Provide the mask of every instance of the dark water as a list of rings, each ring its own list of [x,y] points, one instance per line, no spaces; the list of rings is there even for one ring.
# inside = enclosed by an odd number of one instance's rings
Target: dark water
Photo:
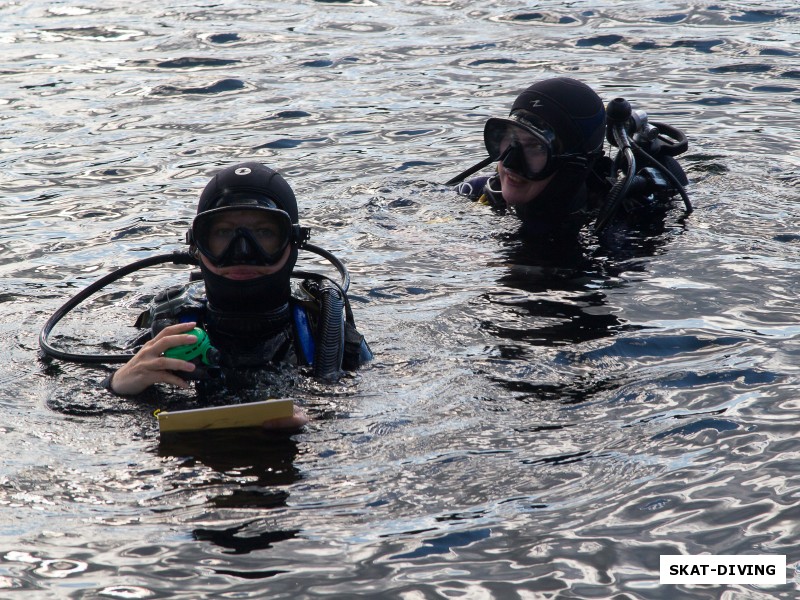
[[[323,2],[57,3],[37,1],[0,4],[0,245],[2,362],[0,366],[0,597],[77,598],[678,598],[796,598],[800,508],[798,259],[800,255],[798,119],[800,115],[800,12],[794,2],[479,2],[450,0]],[[103,368],[40,361],[36,336],[49,315],[72,294],[117,266],[180,248],[200,187],[219,166],[254,158],[280,169],[295,188],[315,243],[335,252],[351,269],[354,309],[377,357],[373,365],[330,389],[301,379],[295,397],[315,418],[305,432],[289,438],[219,436],[159,443],[152,407],[109,397],[96,389]],[[614,251],[589,236],[582,255],[537,256],[514,237],[515,221],[459,199],[440,183],[482,157],[482,122],[505,112],[518,91],[540,78],[563,74],[586,80],[607,100],[619,96],[690,135],[690,151],[682,157],[696,210],[685,222],[676,206],[661,226],[634,236],[621,231]],[[153,291],[188,275],[167,267],[142,272],[101,294],[56,330],[58,342],[97,351],[126,338],[138,308]],[[790,566],[785,586],[674,587],[657,583],[660,554],[784,554]]]

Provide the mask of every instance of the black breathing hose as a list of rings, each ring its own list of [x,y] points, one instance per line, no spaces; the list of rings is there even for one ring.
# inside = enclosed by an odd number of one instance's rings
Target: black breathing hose
[[[77,354],[56,349],[48,341],[49,335],[57,323],[69,312],[86,299],[107,285],[129,274],[146,267],[171,262],[175,264],[198,265],[198,260],[188,253],[174,253],[172,254],[155,256],[140,260],[118,269],[91,284],[82,290],[58,309],[48,320],[40,332],[39,345],[44,354],[57,359],[76,362],[93,363],[123,363],[129,361],[133,354]]]
[[[620,208],[624,199],[627,195],[633,182],[636,171],[635,155],[631,147],[631,143],[629,139],[623,123],[613,125],[613,135],[617,145],[620,149],[627,164],[626,173],[625,177],[615,183],[606,200],[606,202],[597,218],[594,229],[595,233],[599,233],[609,224]]]
[[[48,338],[56,325],[67,314],[82,302],[106,286],[134,272],[147,267],[170,262],[177,265],[198,265],[199,261],[193,254],[177,252],[170,254],[159,255],[140,260],[115,270],[87,286],[55,311],[42,328],[39,337],[39,346],[44,355],[60,360],[84,363],[124,363],[132,359],[133,353],[103,354],[81,354],[60,350],[51,345]],[[349,272],[343,264],[331,253],[317,246],[306,243],[302,248],[321,256],[330,262],[337,269],[342,281],[337,283],[326,276],[312,273],[293,272],[292,277],[305,276],[328,281],[341,296],[347,320],[352,321],[352,312],[346,295],[350,282]],[[342,310],[340,306],[339,313],[341,319]]]
[[[634,142],[633,141],[633,146],[636,152],[641,155],[652,164],[659,168],[663,175],[665,175],[676,188],[684,203],[686,215],[690,215],[693,210],[693,207],[686,191],[684,187],[672,171],[648,153]]]
[[[347,269],[336,256],[320,247],[307,243],[301,247],[316,254],[317,254],[330,262],[338,271],[341,277],[341,283],[337,284],[346,295],[350,284],[350,277]]]
[[[630,189],[636,172],[636,164],[635,155],[631,147],[631,143],[627,133],[624,127],[616,127],[614,133],[615,137],[627,163],[626,167],[625,185],[620,195],[620,199],[624,199]]]
[[[336,379],[340,376],[344,352],[344,342],[345,338],[343,312],[344,308],[344,298],[338,286],[327,286],[323,285],[319,292],[321,304],[318,325],[318,336],[313,367],[313,376],[324,379]]]

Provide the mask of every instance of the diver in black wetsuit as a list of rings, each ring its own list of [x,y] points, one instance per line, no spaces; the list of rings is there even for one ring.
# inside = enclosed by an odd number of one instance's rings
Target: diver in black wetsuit
[[[105,386],[118,395],[137,395],[157,382],[188,388],[187,379],[197,379],[198,391],[207,398],[256,386],[284,365],[312,365],[323,368],[318,374],[327,379],[337,378],[342,369],[351,371],[372,358],[371,350],[356,329],[341,288],[309,279],[293,289],[291,279],[300,248],[305,244],[309,232],[298,225],[298,210],[295,195],[281,175],[262,164],[249,162],[222,169],[207,185],[200,196],[197,214],[186,237],[192,252],[199,259],[202,281],[168,290],[157,296],[151,309],[140,316],[136,326],[149,328],[138,342],[144,344],[126,364],[106,379]],[[163,355],[173,348],[197,342],[196,336],[188,334],[195,326],[203,328],[216,351],[213,367]],[[284,426],[302,425],[307,417],[299,411]]]
[[[637,212],[680,193],[689,212],[692,208],[682,187],[688,183],[685,174],[673,157],[685,151],[688,145],[682,132],[662,124],[649,124],[645,112],[633,110],[623,98],[612,100],[607,111],[598,95],[587,85],[574,79],[559,77],[541,81],[529,87],[517,97],[507,118],[489,118],[484,127],[484,140],[489,157],[451,180],[447,185],[458,184],[457,192],[501,210],[511,208],[522,221],[522,234],[530,238],[563,240],[575,237],[583,226],[597,214],[595,230],[602,229],[621,212]],[[492,162],[497,162],[494,174],[463,180]],[[615,159],[604,155],[604,139],[619,149]]]

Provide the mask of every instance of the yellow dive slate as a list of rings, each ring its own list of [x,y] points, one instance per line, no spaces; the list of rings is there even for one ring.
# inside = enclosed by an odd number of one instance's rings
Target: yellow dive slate
[[[259,427],[266,421],[275,419],[291,417],[293,413],[293,403],[291,399],[273,399],[268,401],[169,412],[157,410],[156,415],[161,433],[249,427]]]

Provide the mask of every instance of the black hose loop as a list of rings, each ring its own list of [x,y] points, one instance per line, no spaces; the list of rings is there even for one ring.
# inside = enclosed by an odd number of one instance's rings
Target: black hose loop
[[[134,272],[150,266],[166,263],[197,266],[200,262],[193,254],[177,252],[172,254],[158,255],[140,260],[120,268],[90,284],[56,310],[43,327],[39,336],[39,346],[44,355],[56,359],[81,363],[106,364],[126,363],[135,355],[131,353],[105,354],[81,354],[56,349],[49,341],[49,336],[57,324],[73,309],[88,298],[110,284]],[[346,294],[350,283],[349,272],[339,259],[329,252],[311,244],[305,244],[303,248],[321,256],[330,262],[337,270],[341,279],[340,284],[322,275],[305,274],[310,277],[317,277],[329,284],[338,297],[341,304],[339,310],[340,319],[343,309],[348,318],[352,321],[352,314]],[[293,277],[299,276],[299,272],[294,271]],[[339,338],[343,344],[344,337],[343,333]]]
[[[165,255],[159,255],[140,260],[120,268],[103,277],[86,287],[60,307],[48,320],[43,327],[39,336],[39,344],[42,351],[45,355],[62,360],[86,363],[124,363],[131,359],[134,354],[77,354],[56,349],[49,342],[48,337],[57,323],[68,313],[86,299],[110,283],[116,281],[129,274],[146,267],[169,262],[185,265],[197,265],[198,261],[193,255],[186,253],[173,253]]]
[[[350,276],[348,270],[336,256],[320,247],[308,243],[303,246],[304,249],[319,255],[329,261],[337,270],[341,278],[341,282],[339,286],[346,295],[350,284]]]
[[[686,152],[688,148],[688,138],[681,130],[663,123],[659,123],[653,122],[652,125],[658,130],[659,134],[657,139],[659,143],[658,148],[658,153],[674,157]]]

